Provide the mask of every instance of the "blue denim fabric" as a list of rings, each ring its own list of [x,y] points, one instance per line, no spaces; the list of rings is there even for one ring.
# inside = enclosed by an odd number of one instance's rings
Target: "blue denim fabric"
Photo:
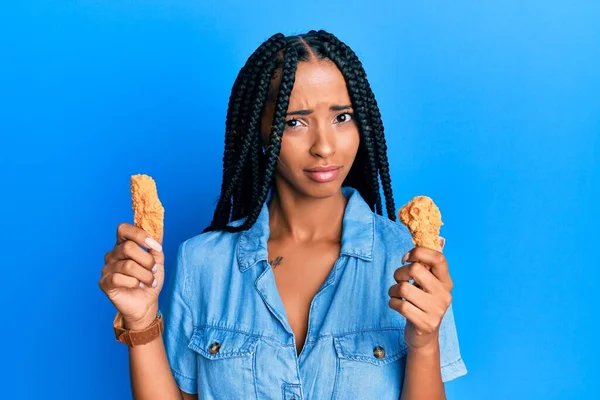
[[[407,350],[402,334],[407,319],[388,307],[388,288],[396,283],[393,277],[403,255],[414,246],[406,227],[373,213],[355,189],[342,188],[348,200],[344,216],[340,255],[326,280],[312,301],[306,341],[301,354],[297,357],[294,337],[268,261],[269,215],[265,204],[257,221],[249,231],[238,233],[208,232],[185,241],[179,248],[176,264],[171,276],[168,303],[164,309],[165,325],[164,338],[169,361],[175,379],[182,390],[189,393],[198,393],[200,399],[357,399],[398,400],[401,393]],[[445,315],[440,329],[441,369],[443,380],[447,381],[467,373],[460,353],[453,315],[451,307]],[[384,349],[385,354],[382,359],[374,356],[374,349],[377,345]]]

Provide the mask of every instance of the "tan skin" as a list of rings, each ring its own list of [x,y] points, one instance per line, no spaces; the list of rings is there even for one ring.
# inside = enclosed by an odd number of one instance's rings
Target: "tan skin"
[[[339,257],[342,222],[346,200],[341,191],[341,185],[350,170],[359,146],[359,132],[353,119],[351,103],[342,74],[332,62],[301,62],[298,66],[293,90],[291,94],[275,180],[275,195],[269,207],[271,235],[268,242],[269,261],[281,256],[281,261],[274,269],[275,280],[287,314],[288,320],[295,336],[297,352],[299,355],[306,339],[309,309],[313,298],[326,279],[335,261]],[[322,166],[339,166],[339,172],[335,180],[325,183],[317,183],[307,175],[307,171]],[[269,132],[274,105],[268,103],[262,121],[262,132]],[[264,134],[263,140],[267,143],[268,135]]]
[[[285,308],[288,320],[295,336],[297,354],[301,354],[306,338],[310,303],[328,275],[339,255],[343,216],[346,203],[341,186],[351,167],[358,149],[360,137],[357,126],[352,117],[351,103],[343,76],[332,62],[314,60],[299,63],[288,109],[287,121],[274,180],[275,194],[269,206],[271,234],[268,243],[268,251],[277,287]],[[389,289],[390,307],[406,317],[405,340],[409,348],[402,399],[445,399],[444,390],[440,375],[438,330],[441,319],[450,303],[452,286],[446,260],[441,252],[416,247],[408,255],[409,265],[398,268],[394,276],[398,283]],[[118,229],[116,246],[107,253],[99,285],[123,316],[128,329],[142,329],[154,321],[158,308],[158,296],[164,280],[164,255],[159,247],[145,251],[147,233],[129,224],[121,224]],[[132,389],[135,399],[198,399],[197,395],[180,392],[171,374],[162,338],[158,338],[146,345],[129,349]],[[306,172],[318,166],[339,166],[337,177],[328,183],[316,182]],[[267,104],[262,121],[263,139],[267,144],[274,104]],[[422,288],[405,283],[413,278]],[[156,274],[151,271],[158,264]],[[156,277],[156,287],[151,287]]]

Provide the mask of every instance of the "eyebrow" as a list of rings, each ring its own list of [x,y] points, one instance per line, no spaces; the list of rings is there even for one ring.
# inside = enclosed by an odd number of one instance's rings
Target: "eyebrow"
[[[330,111],[342,111],[347,110],[352,108],[352,105],[333,105],[330,107]],[[287,116],[298,115],[308,115],[314,112],[314,110],[298,110],[296,111],[289,112],[288,111]]]

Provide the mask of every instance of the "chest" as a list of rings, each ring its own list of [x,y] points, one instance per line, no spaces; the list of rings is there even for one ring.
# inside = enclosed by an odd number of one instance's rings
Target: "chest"
[[[273,241],[268,244],[269,259],[275,278],[276,286],[284,306],[287,318],[295,337],[297,354],[300,353],[305,342],[307,333],[310,308],[312,300],[326,280],[339,256],[340,250],[339,243],[325,242],[301,245],[293,243],[277,242]]]
[[[197,293],[204,297],[194,309],[203,310],[209,314],[200,316],[192,346],[198,353],[198,385],[206,398],[245,398],[250,393],[257,393],[257,398],[306,399],[399,399],[404,366],[402,358],[406,351],[402,338],[400,315],[389,308],[387,290],[393,279],[393,270],[382,271],[383,264],[365,262],[356,257],[340,256],[339,246],[305,247],[268,245],[268,260],[281,259],[270,268],[264,261],[252,268],[241,273],[236,265],[232,275],[218,274],[215,279],[199,272],[189,287],[202,287]],[[223,297],[224,285],[229,288],[230,297]],[[290,329],[293,333],[295,348],[291,347]],[[214,343],[220,344],[215,351]]]

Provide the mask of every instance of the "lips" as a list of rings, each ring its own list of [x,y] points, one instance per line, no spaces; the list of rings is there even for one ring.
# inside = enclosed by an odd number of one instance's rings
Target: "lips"
[[[340,166],[322,166],[314,168],[304,170],[308,177],[312,180],[319,183],[323,183],[330,182],[336,179],[338,175],[341,168]]]

